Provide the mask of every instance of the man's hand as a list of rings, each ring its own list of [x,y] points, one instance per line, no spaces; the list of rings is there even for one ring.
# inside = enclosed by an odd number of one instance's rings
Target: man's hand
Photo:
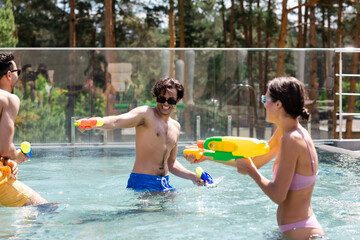
[[[191,180],[192,180],[193,183],[199,186],[203,186],[205,184],[204,181],[195,174],[194,174]]]
[[[20,164],[28,160],[25,155],[25,154],[22,153],[20,149],[18,150],[17,151],[17,156],[16,160],[15,160],[17,164]]]
[[[78,120],[75,122],[79,124],[77,125],[80,132],[85,132],[83,131],[88,130],[94,128],[96,125],[97,121],[99,121],[99,118],[92,118],[86,119],[88,118],[83,118]],[[91,121],[88,120],[96,120],[94,125],[91,124]],[[82,121],[84,121],[87,123],[82,123]]]
[[[12,175],[13,175],[15,180],[17,180],[18,170],[18,165],[15,161],[9,160],[5,160],[4,163],[5,166],[9,166],[11,170]]]

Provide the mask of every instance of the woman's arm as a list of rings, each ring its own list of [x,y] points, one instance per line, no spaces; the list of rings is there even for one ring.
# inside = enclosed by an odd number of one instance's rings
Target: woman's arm
[[[299,154],[299,145],[297,141],[289,136],[282,138],[281,144],[280,157],[277,174],[274,182],[272,182],[263,176],[258,170],[255,164],[251,160],[247,160],[247,164],[245,165],[244,161],[237,161],[241,171],[246,170],[247,174],[255,181],[266,195],[273,201],[278,204],[281,204],[286,198],[295,170],[296,164]]]
[[[269,148],[270,148],[269,152],[263,155],[258,156],[254,157],[251,158],[253,162],[257,168],[258,169],[265,165],[269,162],[276,156],[278,155],[280,150],[281,144],[281,138],[282,134],[281,134],[279,129],[276,129],[273,135],[268,142]]]

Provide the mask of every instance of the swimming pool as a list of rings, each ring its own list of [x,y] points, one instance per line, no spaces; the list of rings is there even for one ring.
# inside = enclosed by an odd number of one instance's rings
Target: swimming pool
[[[170,175],[170,183],[179,190],[166,194],[141,194],[125,188],[134,160],[135,150],[131,148],[113,149],[104,149],[64,150],[60,151],[34,149],[33,158],[20,166],[19,179],[37,191],[49,201],[61,202],[59,208],[54,211],[43,211],[33,207],[15,208],[0,208],[0,238],[21,239],[282,239],[276,223],[276,205],[267,198],[249,177],[238,174],[234,168],[209,162],[205,162],[200,165],[215,178],[225,176],[223,181],[215,188],[197,187],[192,182]],[[360,239],[360,167],[359,160],[343,154],[332,153],[318,149],[320,162],[319,169],[319,177],[315,188],[312,202],[315,213],[326,233],[325,239]],[[196,166],[188,164],[182,157],[182,149],[179,148],[179,159],[188,169],[195,170]],[[266,176],[271,178],[271,166],[267,165],[261,171]]]

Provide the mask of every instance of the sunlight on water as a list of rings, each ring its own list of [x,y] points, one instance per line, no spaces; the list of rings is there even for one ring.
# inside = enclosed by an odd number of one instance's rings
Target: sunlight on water
[[[34,156],[31,162],[27,162],[20,166],[20,180],[39,192],[42,196],[53,202],[61,202],[57,209],[41,209],[33,207],[15,208],[0,208],[0,238],[23,239],[196,239],[284,239],[278,230],[276,219],[276,205],[269,200],[249,177],[240,175],[233,168],[209,162],[200,165],[215,178],[225,177],[216,188],[210,188],[194,186],[192,182],[170,175],[170,183],[178,190],[168,193],[138,193],[125,188],[134,160],[134,150],[113,150],[104,150],[65,152],[34,151]],[[359,221],[360,217],[360,169],[358,159],[353,159],[345,155],[319,151],[319,174],[312,201],[315,213],[326,233],[325,239],[360,239]],[[266,177],[271,178],[271,165],[264,167],[261,171]],[[179,159],[184,166],[194,171],[197,166],[188,164],[180,155]]]

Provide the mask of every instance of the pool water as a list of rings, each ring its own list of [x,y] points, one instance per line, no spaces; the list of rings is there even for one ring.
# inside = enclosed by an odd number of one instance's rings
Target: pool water
[[[58,209],[39,209],[35,207],[11,208],[0,207],[0,238],[19,239],[198,239],[286,239],[279,233],[276,221],[276,206],[249,177],[238,174],[235,168],[210,162],[205,162],[199,165],[215,178],[225,176],[216,188],[197,187],[190,181],[170,175],[170,184],[178,189],[174,192],[150,194],[138,193],[125,188],[134,161],[135,149],[107,149],[51,151],[34,149],[33,158],[20,166],[19,179],[34,189],[49,201],[60,202]],[[348,156],[318,150],[320,159],[319,174],[312,201],[315,214],[326,232],[326,239],[360,239],[360,167],[359,160]],[[184,166],[194,171],[197,165],[191,165],[182,158],[182,149],[179,149],[179,159]],[[266,177],[271,178],[271,163],[260,170]]]

